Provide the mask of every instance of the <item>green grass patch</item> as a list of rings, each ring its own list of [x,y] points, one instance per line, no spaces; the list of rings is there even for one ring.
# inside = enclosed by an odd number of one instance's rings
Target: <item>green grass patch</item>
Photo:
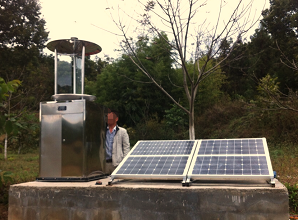
[[[25,182],[34,181],[38,177],[39,171],[39,152],[34,153],[20,154],[15,154],[9,153],[6,162],[2,153],[0,156],[0,178],[1,182],[0,187],[0,203],[7,204],[8,202],[8,191],[10,185]]]
[[[298,144],[290,143],[276,144],[268,142],[269,149],[273,170],[277,171],[277,179],[287,187],[289,195],[289,201],[290,213],[294,214],[298,214]]]
[[[284,184],[294,185],[298,184],[298,144],[291,144],[287,143],[281,144],[276,144],[268,142],[269,149],[273,170],[277,171],[277,176],[280,182]]]
[[[18,183],[31,181],[35,179],[38,175],[39,171],[39,154],[40,153],[36,152],[35,153],[19,154],[8,154],[7,161],[5,161],[3,155],[0,156],[0,164],[1,170],[5,171],[9,171],[13,173],[14,183]]]

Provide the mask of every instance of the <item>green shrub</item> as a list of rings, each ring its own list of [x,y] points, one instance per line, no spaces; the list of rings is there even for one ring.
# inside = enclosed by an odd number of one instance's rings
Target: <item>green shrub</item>
[[[157,118],[152,118],[150,119],[144,120],[143,122],[139,123],[133,128],[127,128],[127,129],[130,139],[131,146],[134,146],[135,143],[140,140],[172,140],[174,139],[179,140],[188,139],[188,129],[177,129],[177,127],[170,125],[164,120],[159,122]]]
[[[298,209],[298,184],[292,185],[286,183],[285,186],[287,187],[289,196],[289,200],[290,212],[297,213]]]
[[[8,204],[8,193],[9,185],[14,181],[13,174],[12,172],[8,171],[1,171],[0,169],[0,203]]]
[[[13,173],[9,171],[1,171],[0,169],[0,187],[2,187],[6,185],[10,182],[13,182]]]

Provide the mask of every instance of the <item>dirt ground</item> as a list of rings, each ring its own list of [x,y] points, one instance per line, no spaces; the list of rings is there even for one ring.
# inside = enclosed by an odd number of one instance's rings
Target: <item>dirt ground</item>
[[[0,203],[0,220],[7,220],[8,218],[8,205],[3,205],[5,204]]]

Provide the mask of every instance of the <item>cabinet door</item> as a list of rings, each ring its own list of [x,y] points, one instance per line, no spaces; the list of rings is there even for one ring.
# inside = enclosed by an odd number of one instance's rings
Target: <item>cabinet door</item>
[[[76,114],[66,114],[62,115],[62,177],[80,177],[83,175],[83,171],[84,161],[83,162],[84,154],[83,136],[84,130],[84,120],[83,113]]]
[[[62,115],[41,115],[41,129],[40,152],[40,172],[39,177],[61,177],[61,142],[62,120]]]

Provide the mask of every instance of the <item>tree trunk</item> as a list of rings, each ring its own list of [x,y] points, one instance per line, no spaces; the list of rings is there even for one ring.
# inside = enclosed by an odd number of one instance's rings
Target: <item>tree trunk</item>
[[[7,158],[7,142],[8,136],[6,132],[5,136],[5,140],[4,149],[4,159],[6,162]]]
[[[20,147],[18,149],[18,154],[22,153],[21,152],[22,145],[20,145]]]
[[[189,121],[189,139],[191,140],[195,140],[195,133],[194,118],[194,103],[193,103],[191,104],[190,105]]]

